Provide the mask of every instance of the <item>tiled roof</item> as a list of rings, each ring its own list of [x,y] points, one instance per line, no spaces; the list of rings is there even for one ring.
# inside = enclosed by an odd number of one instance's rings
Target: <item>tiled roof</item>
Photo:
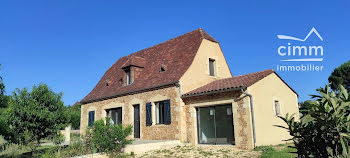
[[[196,54],[203,39],[206,39],[214,42],[218,42],[214,38],[209,35],[202,29],[198,29],[193,31],[169,40],[159,44],[137,52],[121,58],[109,68],[94,88],[80,103],[87,103],[114,97],[155,87],[167,85],[167,84],[177,82],[190,66]],[[120,81],[126,73],[122,68],[130,65],[142,67],[142,71],[139,71],[138,78],[131,84],[127,86],[123,86]],[[159,71],[161,66],[166,67],[166,71],[162,72]]]
[[[243,88],[248,87],[262,79],[267,76],[275,72],[271,69],[258,72],[257,72],[244,75],[227,78],[221,79],[214,81],[196,89],[189,92],[185,94],[182,95],[185,97],[195,95],[199,95],[201,94],[219,91],[229,90],[232,89]]]

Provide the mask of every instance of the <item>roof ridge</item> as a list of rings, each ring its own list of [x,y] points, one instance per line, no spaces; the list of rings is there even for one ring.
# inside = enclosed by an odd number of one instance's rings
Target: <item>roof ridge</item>
[[[185,33],[175,37],[162,42],[151,46],[149,47],[144,48],[128,55],[121,57],[120,58],[126,57],[137,54],[137,53],[142,52],[147,49],[151,49],[150,48],[158,46],[170,41],[174,40],[189,34],[194,32],[199,31],[199,32],[201,35],[202,37],[202,34],[200,30],[202,29],[200,28],[197,29],[186,33]]]
[[[249,73],[236,76],[229,77],[231,78],[244,76],[249,75],[251,75],[264,72],[272,70],[270,71],[275,72],[273,69],[267,69],[265,70],[264,70],[256,72]],[[226,77],[225,79],[227,79]]]
[[[204,30],[202,28],[200,28],[196,30],[199,30],[200,34],[201,34],[202,38],[216,43],[220,43],[218,41],[211,36]],[[206,37],[207,36],[209,37]]]

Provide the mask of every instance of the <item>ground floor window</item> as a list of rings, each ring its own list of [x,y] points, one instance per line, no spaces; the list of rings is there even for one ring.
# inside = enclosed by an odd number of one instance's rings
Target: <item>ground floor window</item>
[[[170,124],[171,122],[171,115],[170,100],[165,100],[163,101],[155,102],[155,110],[156,120],[156,124]]]
[[[92,127],[93,124],[95,119],[95,111],[89,111],[88,114],[88,126],[91,127]]]
[[[234,137],[234,130],[233,119],[232,106],[233,105],[230,104],[226,105],[215,106],[205,107],[201,107],[196,109],[197,111],[197,117],[198,137],[198,143],[203,144],[235,144]]]
[[[107,109],[106,112],[107,116],[110,117],[113,124],[122,124],[122,107],[117,108]]]

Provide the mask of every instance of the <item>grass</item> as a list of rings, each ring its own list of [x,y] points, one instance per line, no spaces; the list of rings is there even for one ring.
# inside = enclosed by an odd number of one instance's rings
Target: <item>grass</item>
[[[282,145],[272,146],[263,146],[257,147],[253,150],[257,151],[261,151],[262,152],[260,158],[293,158],[297,157],[297,154],[291,152],[296,152],[296,149],[288,147],[288,145],[286,144],[280,144]]]
[[[25,158],[29,158],[33,157],[31,151],[30,153],[30,148],[26,146],[22,146],[14,144],[10,144],[12,145],[7,146],[7,148],[5,151],[1,151],[0,154],[0,158],[11,158],[16,157]],[[51,150],[56,147],[52,146],[40,146],[40,148],[39,146],[35,152],[34,157],[40,157],[41,154],[46,152],[47,150]]]

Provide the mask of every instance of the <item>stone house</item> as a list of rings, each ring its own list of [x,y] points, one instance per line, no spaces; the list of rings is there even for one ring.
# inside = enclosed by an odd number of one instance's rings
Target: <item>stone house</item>
[[[267,70],[239,76],[233,76],[218,42],[201,28],[121,58],[109,68],[94,88],[81,102],[81,135],[85,132],[86,126],[92,126],[94,121],[110,116],[114,123],[131,124],[134,129],[132,138],[143,140],[178,140],[195,144],[233,144],[240,148],[250,149],[255,146],[284,143],[282,140],[290,138],[288,131],[272,126],[285,124],[276,116],[288,114],[299,114],[298,107],[298,95],[292,88],[287,85],[277,73],[272,70]]]

